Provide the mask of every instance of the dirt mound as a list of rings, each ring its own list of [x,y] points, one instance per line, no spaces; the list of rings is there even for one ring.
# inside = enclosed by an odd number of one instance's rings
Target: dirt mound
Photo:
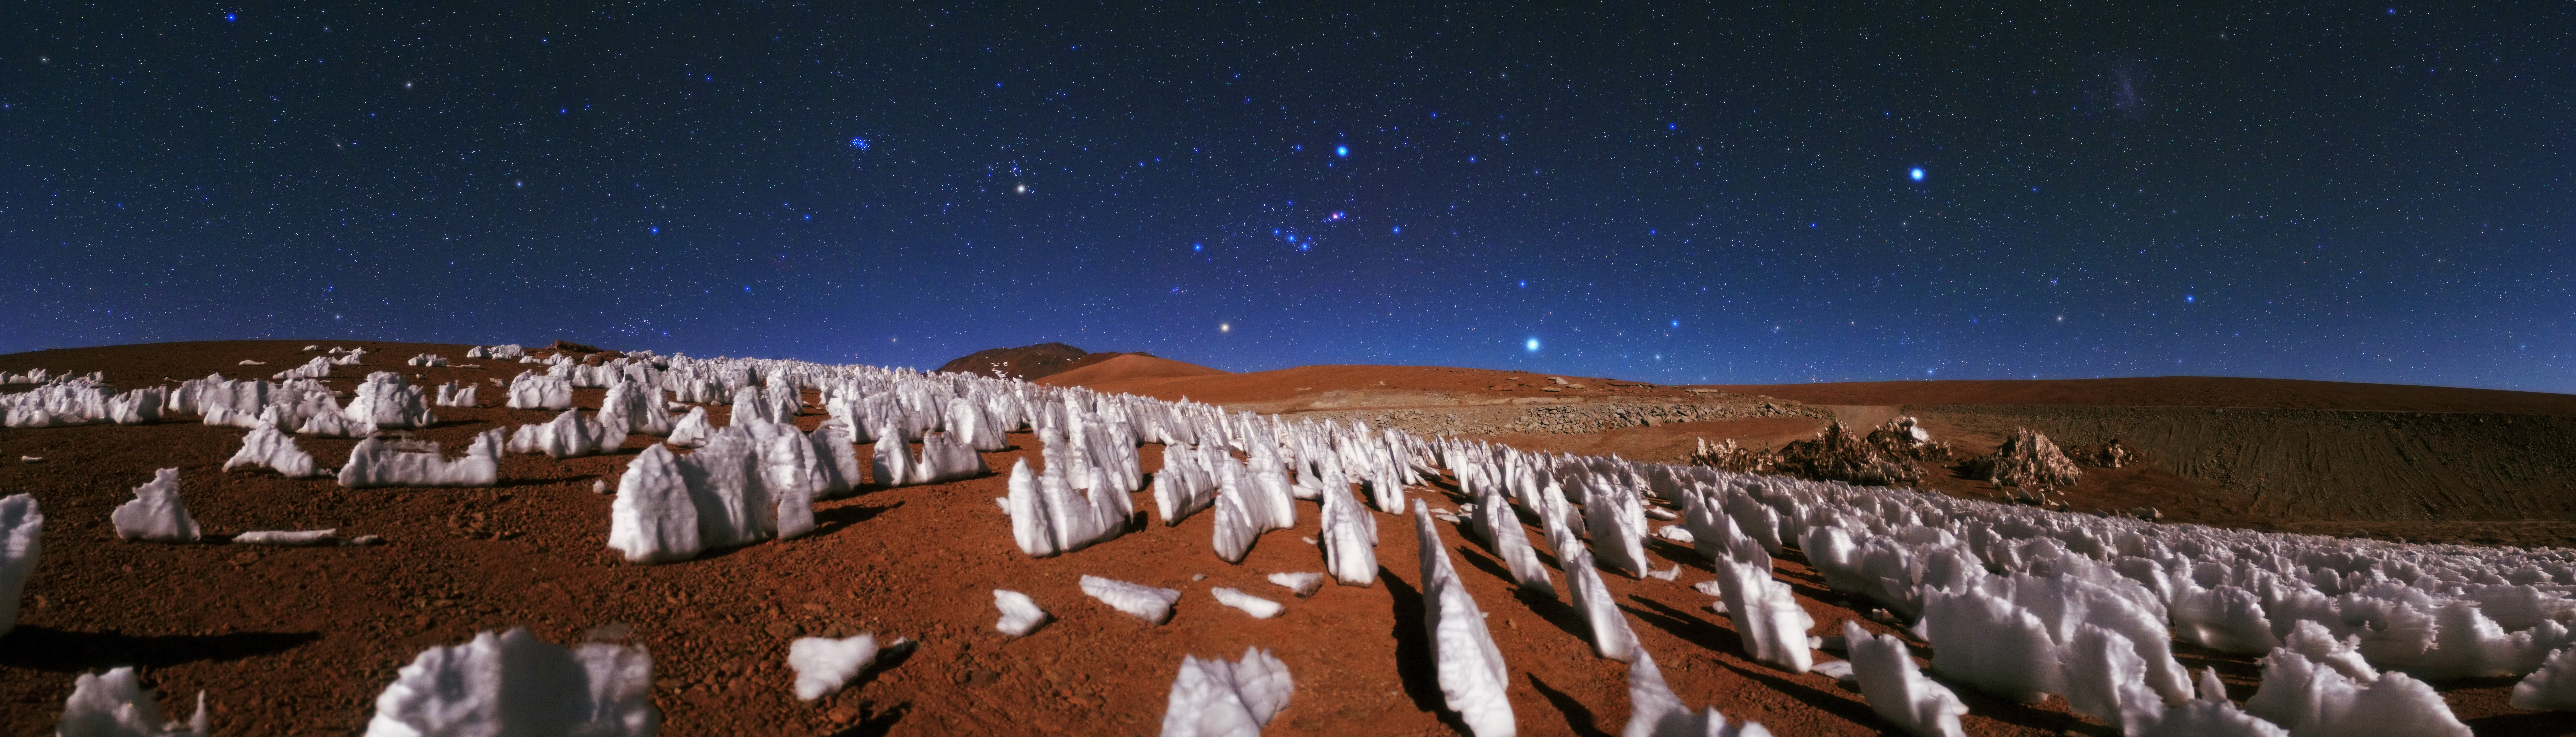
[[[1701,388],[1738,393],[1765,395],[1821,405],[2003,404],[2018,405],[2167,406],[2421,412],[2471,412],[2576,416],[2576,395],[2461,388],[2232,377],[2143,377],[2069,380],[1916,381],[1764,385],[1713,385]]]
[[[1096,382],[1105,383],[1115,381],[1225,375],[1230,372],[1189,363],[1156,357],[1141,353],[1130,353],[1095,362],[1043,378],[1038,383],[1062,386],[1081,386]]]
[[[1051,342],[1013,348],[996,348],[983,350],[950,361],[938,368],[939,372],[957,372],[1005,376],[1027,380],[1034,380],[1124,356],[1151,356],[1147,353],[1091,352],[1061,342]]]
[[[1738,445],[1732,437],[1714,447],[1701,440],[1697,450],[1684,459],[1686,463],[1716,467],[1736,472],[1782,474],[1817,480],[1838,481],[1867,486],[1918,486],[1930,471],[1956,458],[1947,444],[1932,440],[1917,425],[1914,417],[1894,418],[1863,436],[1854,436],[1837,420],[1813,438],[1791,442],[1776,450]]]

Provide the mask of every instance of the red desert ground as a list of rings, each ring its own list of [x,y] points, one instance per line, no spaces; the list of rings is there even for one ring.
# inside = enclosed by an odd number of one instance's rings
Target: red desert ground
[[[16,619],[0,645],[0,729],[9,734],[783,734],[1736,734],[2081,734],[2558,734],[2576,732],[2575,601],[2576,395],[2209,377],[1704,387],[1440,366],[1308,366],[1249,374],[1055,344],[977,353],[939,373],[600,351],[568,344],[524,349],[350,341],[228,341],[65,349],[0,356],[0,498],[0,587]],[[1744,470],[1895,474],[1907,486],[1874,487]],[[308,544],[258,544],[259,532],[324,531]],[[1003,622],[1014,600],[1045,613]]]

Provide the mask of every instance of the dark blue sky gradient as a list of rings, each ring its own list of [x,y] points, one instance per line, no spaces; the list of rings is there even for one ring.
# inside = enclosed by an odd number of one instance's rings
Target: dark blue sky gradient
[[[2576,391],[2576,197],[2576,5],[2250,5],[2238,11],[2047,4],[1622,8],[1473,4],[1301,12],[1271,4],[1149,9],[1094,4],[860,8],[732,3],[507,3],[381,11],[330,4],[27,3],[0,10],[0,315],[0,350],[256,336],[536,343],[562,338],[617,347],[928,367],[979,348],[1056,341],[1248,370],[1326,363],[1445,364],[1689,382],[2229,375]]]

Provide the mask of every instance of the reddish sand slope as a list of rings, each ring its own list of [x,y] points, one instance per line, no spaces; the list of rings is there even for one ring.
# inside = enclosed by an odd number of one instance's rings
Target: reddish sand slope
[[[1195,400],[1225,404],[1264,405],[1325,400],[1329,392],[1430,393],[1456,398],[1579,397],[1634,401],[1769,397],[1816,405],[2055,404],[2106,406],[2187,406],[2417,412],[2465,412],[2576,416],[2576,395],[2464,388],[2228,377],[2158,377],[2066,380],[1918,381],[1761,385],[1700,385],[1686,389],[1624,380],[1524,372],[1424,366],[1320,365],[1258,372],[1191,376],[1101,375],[1056,378],[1052,383],[1175,399],[1185,395]],[[1582,387],[1564,386],[1557,392],[1543,392],[1556,375]]]
[[[2145,377],[2073,380],[1917,381],[1761,385],[1710,385],[1706,387],[1737,393],[1760,394],[1823,405],[1997,404],[2063,404],[2109,406],[2180,406],[2426,412],[2466,412],[2576,416],[2576,395],[2463,388],[2234,377]]]
[[[1088,386],[1096,383],[1189,377],[1229,375],[1229,372],[1203,366],[1141,354],[1126,354],[1042,378],[1037,383],[1061,386]]]
[[[1673,400],[1695,396],[1677,388],[1592,377],[1445,367],[1354,365],[1318,365],[1259,372],[1186,376],[1102,376],[1096,380],[1068,381],[1059,376],[1054,383],[1082,385],[1096,390],[1136,394],[1174,400],[1186,397],[1196,401],[1279,410],[1338,407],[1434,405],[1519,398],[1558,401],[1579,397],[1620,398],[1640,401]],[[1560,377],[1577,386],[1557,386],[1550,377]]]

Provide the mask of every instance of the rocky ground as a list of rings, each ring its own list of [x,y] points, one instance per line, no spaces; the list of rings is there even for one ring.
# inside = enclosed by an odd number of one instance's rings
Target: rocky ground
[[[1261,580],[1268,572],[1321,570],[1313,505],[1300,504],[1298,528],[1264,535],[1243,565],[1227,565],[1209,552],[1210,517],[1200,514],[1175,527],[1140,518],[1125,537],[1082,552],[1035,561],[1018,552],[993,498],[1006,493],[1000,477],[862,492],[818,506],[818,533],[660,566],[626,565],[605,547],[610,499],[590,489],[615,480],[644,437],[612,456],[562,460],[510,455],[493,489],[341,489],[334,482],[219,470],[245,431],[185,422],[0,431],[0,490],[37,496],[50,520],[18,630],[0,641],[0,734],[47,735],[76,673],[139,665],[147,683],[180,700],[206,690],[218,735],[352,734],[365,723],[374,695],[423,647],[461,643],[476,632],[523,625],[548,642],[623,641],[647,647],[657,668],[653,697],[673,735],[870,734],[1153,734],[1182,655],[1236,657],[1247,645],[1273,649],[1295,677],[1297,692],[1270,734],[1447,734],[1423,628],[1415,541],[1406,518],[1380,515],[1382,576],[1372,588],[1331,587],[1303,600]],[[1712,577],[1690,550],[1659,541],[1647,548],[1655,566],[1682,565],[1678,581],[1606,576],[1609,589],[1681,698],[1763,723],[1779,735],[1883,733],[1857,692],[1816,674],[1787,674],[1745,659],[1731,622],[1690,586]],[[1524,734],[1615,734],[1627,718],[1625,665],[1594,657],[1565,598],[1517,592],[1494,557],[1445,523],[1440,530],[1510,669],[1510,699]],[[1526,446],[1646,456],[1719,430],[1773,438],[1808,434],[1821,420],[1803,412],[1619,426],[1641,406],[1699,406],[1680,388],[1607,387],[1574,390],[1482,390],[1494,395],[1583,395],[1585,402],[1493,411],[1590,406],[1602,431],[1497,434]],[[0,356],[0,371],[99,369],[125,387],[218,372],[265,375],[300,362],[302,340],[117,347]],[[113,537],[106,515],[159,467],[180,467],[186,503],[210,533],[325,527],[385,537],[385,546],[288,549],[126,543]],[[921,642],[841,692],[807,704],[791,697],[784,653],[792,637],[867,631]],[[2483,735],[2576,732],[2576,715],[2520,712],[2505,706],[2510,680],[2446,683],[2443,697]],[[1966,691],[1971,735],[2113,734],[2107,727],[2067,713],[2063,700],[2017,705]],[[1320,367],[1280,385],[1290,397],[1384,386],[1422,394],[1445,388],[1399,386],[1411,375],[1493,387],[1494,379],[1455,369]],[[1172,621],[1155,627],[1107,609],[1075,588],[1084,573],[1185,591]],[[1873,632],[1892,631],[1849,607],[1791,554],[1779,570],[1824,634],[1854,619]],[[440,423],[416,435],[455,447],[479,430],[546,420],[551,412],[440,408]],[[995,633],[992,588],[1028,592],[1058,620],[1022,640]],[[2184,665],[2217,668],[2236,699],[2250,695],[2260,669],[2249,659],[2183,649]],[[1260,621],[1214,603],[1206,590],[1222,584],[1286,602],[1283,616]],[[466,347],[369,343],[374,364],[335,373],[337,387],[417,352],[461,357]],[[2094,477],[2112,495],[2125,484],[2163,494],[2185,481],[2150,466]],[[512,376],[516,363],[465,361],[485,368],[399,369],[426,382]],[[1018,433],[1013,449],[983,455],[996,470],[1036,454],[1033,439]],[[1460,501],[1445,478],[1409,492],[1449,509]],[[303,441],[320,460],[333,465],[351,441]],[[2214,505],[2233,498],[2223,486],[2205,485]],[[1146,447],[1145,468],[1159,467],[1159,447]]]

